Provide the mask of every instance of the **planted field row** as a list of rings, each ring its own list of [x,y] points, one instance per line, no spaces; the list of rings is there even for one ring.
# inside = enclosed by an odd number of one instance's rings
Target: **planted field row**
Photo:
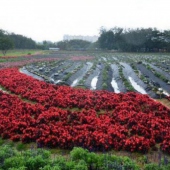
[[[5,69],[0,71],[0,84],[4,87],[9,90],[13,93],[21,95],[24,98],[26,98],[32,101],[35,101],[39,103],[46,104],[52,106],[67,107],[90,108],[94,108],[98,110],[105,109],[112,109],[114,108],[115,100],[118,101],[115,97],[119,97],[119,94],[110,93],[106,91],[101,92],[99,91],[93,91],[81,89],[73,89],[68,86],[59,86],[51,84],[47,84],[46,82],[40,81],[19,72],[17,68],[13,68],[15,69]],[[102,105],[101,103],[103,99],[105,99],[105,101]],[[63,99],[63,95],[65,96]],[[69,94],[71,93],[72,95]],[[106,102],[107,104],[104,103]]]
[[[154,101],[146,95],[142,95],[138,93],[120,93],[118,94],[105,91],[95,91],[80,89],[76,89],[66,86],[59,86],[48,84],[42,81],[36,80],[19,72],[17,69],[6,69],[0,71],[0,84],[12,92],[27,99],[38,102],[35,105],[24,102],[15,95],[6,94],[0,91],[0,133],[1,137],[10,139],[16,141],[21,140],[26,143],[29,142],[36,142],[42,146],[68,148],[72,148],[75,146],[81,146],[89,149],[98,150],[108,150],[112,149],[121,150],[126,150],[132,152],[136,151],[146,153],[151,149],[156,150],[160,147],[163,152],[170,153],[170,146],[169,142],[170,138],[170,110],[159,103]],[[71,111],[69,108],[78,108]],[[56,107],[62,107],[62,109]]]
[[[159,77],[154,74],[149,68],[148,70],[148,67],[143,64],[138,64],[137,67],[147,80],[147,82],[157,94],[161,94],[161,93],[166,95],[169,96],[170,92],[170,85],[169,83],[164,81]]]
[[[64,84],[72,86],[72,87],[77,86],[83,86],[86,88],[94,90],[106,90],[117,93],[131,91],[138,92],[142,94],[147,94],[153,98],[161,98],[167,96],[169,96],[170,92],[170,84],[169,77],[170,79],[170,74],[164,72],[164,71],[157,67],[148,63],[145,64],[141,62],[133,63],[135,62],[127,63],[123,62],[123,59],[120,59],[120,63],[117,58],[104,57],[97,60],[89,61],[68,61],[70,60],[63,61],[43,63],[37,63],[25,66],[27,70],[39,76],[45,78],[43,79],[54,84]]]

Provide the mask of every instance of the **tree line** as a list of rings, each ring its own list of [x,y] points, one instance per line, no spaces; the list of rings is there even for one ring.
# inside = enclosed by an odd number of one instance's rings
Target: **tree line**
[[[81,40],[60,41],[56,43],[55,43],[48,41],[44,41],[41,43],[37,43],[33,40],[22,35],[17,34],[13,33],[8,33],[8,32],[1,29],[0,30],[0,49],[4,55],[6,54],[7,50],[14,48],[17,49],[38,49],[47,50],[51,47],[56,48],[58,48],[62,50],[92,50],[96,49],[107,50],[114,50],[126,52],[170,52],[170,30],[167,30],[161,31],[155,28],[144,28],[130,29],[126,29],[118,27],[115,27],[108,30],[104,29],[106,28],[101,28],[100,33],[100,35],[97,42],[93,43],[87,41]]]
[[[0,49],[4,55],[6,54],[7,50],[14,48],[17,49],[38,49],[47,50],[52,47],[54,48],[58,48],[62,50],[88,50],[92,43],[87,41],[81,40],[80,40],[60,41],[56,43],[54,43],[50,41],[45,40],[41,43],[37,43],[33,40],[30,38],[25,37],[25,36],[13,33],[8,33],[8,32],[1,29],[0,30]]]
[[[37,47],[36,42],[30,38],[28,38],[22,35],[12,33],[7,36],[12,40],[14,44],[14,48],[17,49],[36,49]]]
[[[1,39],[6,38],[12,42],[13,43],[13,47],[16,49],[33,49],[37,48],[36,43],[35,41],[30,38],[25,37],[25,36],[13,33],[8,33],[8,32],[1,29],[0,30],[0,37]]]
[[[96,49],[107,50],[115,50],[125,52],[170,52],[170,30],[167,30],[161,31],[155,28],[148,28],[126,29],[118,27],[115,27],[108,30],[104,29],[106,28],[101,28],[100,33],[100,35],[97,42],[93,43],[87,41],[81,40],[79,40],[61,41],[56,44],[58,48],[62,49],[63,50],[92,50]]]
[[[167,30],[161,31],[155,28],[149,28],[143,29],[145,28],[129,29],[125,29],[117,27],[114,27],[114,28],[107,30],[105,28],[101,28],[100,32],[100,36],[98,40],[99,47],[102,49],[107,50],[116,50],[126,52],[169,52],[170,50],[170,30]]]

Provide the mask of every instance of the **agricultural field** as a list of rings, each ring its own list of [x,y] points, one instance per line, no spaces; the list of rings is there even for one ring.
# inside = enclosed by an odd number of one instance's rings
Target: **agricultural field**
[[[106,90],[112,92],[118,93],[122,92],[125,93],[131,91],[143,94],[147,94],[153,98],[161,98],[170,95],[170,56],[166,55],[162,55],[156,54],[157,55],[143,54],[139,55],[135,54],[112,54],[106,53],[100,54],[96,53],[89,56],[71,56],[67,59],[62,60],[62,58],[53,62],[41,62],[33,63],[20,70],[24,72],[28,71],[40,77],[46,81],[50,83],[57,84],[62,84],[67,85],[73,87],[79,86],[83,87],[87,89],[96,90]]]
[[[133,153],[139,153],[143,155],[150,153],[158,153],[158,156],[163,155],[168,162],[170,151],[170,86],[170,55],[166,54],[151,54],[91,52],[58,52],[55,54],[27,56],[13,58],[9,57],[3,58],[4,61],[0,63],[0,135],[3,140],[9,139],[15,142],[32,143],[36,143],[38,148],[58,148],[66,150],[70,150],[76,147],[81,147],[93,152],[109,152],[111,151]],[[160,103],[163,99],[166,106]]]

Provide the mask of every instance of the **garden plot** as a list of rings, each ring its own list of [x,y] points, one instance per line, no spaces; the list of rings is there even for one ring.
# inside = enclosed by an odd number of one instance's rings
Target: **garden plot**
[[[41,76],[41,74],[46,76],[50,76],[51,75],[51,71],[52,72],[56,69],[56,65],[57,67],[60,66],[61,62],[62,61],[57,62],[59,61],[55,61],[53,62],[44,62],[34,63],[30,65],[27,65],[26,68],[29,72],[31,72],[35,74],[40,74]]]
[[[170,74],[170,64],[166,63],[162,62],[164,63],[160,62],[161,63],[156,62],[154,65],[158,67],[165,72],[169,74]]]
[[[162,68],[161,66],[162,70],[165,70],[163,71],[168,72],[170,75],[170,63],[169,65],[165,64],[161,64]]]
[[[115,57],[112,57],[113,61],[117,61],[119,60]]]
[[[146,93],[145,88],[148,86],[144,84],[136,75],[133,70],[128,64],[124,63],[121,62],[122,63],[120,63],[122,67],[123,65],[123,72],[127,80],[129,80],[131,84],[135,90],[142,94],[147,94],[147,91]]]
[[[102,58],[106,63],[107,61],[106,57],[102,57]]]
[[[30,72],[24,67],[22,68],[20,68],[20,72],[25,74],[31,76],[36,79],[41,80],[43,81],[44,79],[40,76],[37,75]]]
[[[104,90],[109,90],[107,91],[114,92],[115,91],[111,83],[112,83],[113,79],[113,73],[110,62],[108,63],[110,64],[106,64],[104,69],[103,76],[103,82],[102,86]],[[105,83],[107,84],[106,88],[105,88],[104,84],[105,86],[104,82]],[[104,75],[108,74],[107,75],[107,76]]]
[[[82,63],[82,65],[79,70],[68,79],[66,83],[70,85],[72,86],[70,87],[74,87],[78,85],[82,85],[83,83],[83,78],[88,71],[92,66],[93,64],[90,62],[85,62],[87,63]]]
[[[161,94],[169,95],[170,91],[170,85],[165,81],[156,75],[157,72],[167,78],[165,79],[170,81],[170,76],[169,71],[167,67],[169,64],[169,59],[167,56],[163,55],[161,59],[164,63],[159,63],[159,55],[128,54],[123,54],[119,53],[115,54],[111,53],[95,53],[92,55],[92,53],[83,57],[79,57],[77,53],[74,58],[69,53],[67,58],[66,56],[64,57],[70,60],[61,60],[50,62],[46,62],[34,63],[26,66],[27,74],[30,72],[37,76],[31,75],[34,77],[38,76],[42,77],[46,81],[55,84],[65,84],[73,87],[81,85],[83,87],[93,90],[105,90],[117,93],[132,91],[138,92],[143,94],[147,94],[153,98],[161,98]],[[96,56],[92,58],[88,61],[87,57],[89,56]],[[146,67],[151,66],[151,70]],[[168,71],[165,72],[164,67]],[[165,66],[163,67],[161,65]]]
[[[126,88],[123,83],[122,79],[120,77],[118,67],[116,64],[111,64],[112,74],[113,72],[111,84],[113,88],[115,93],[124,92],[126,92]]]
[[[72,64],[68,66],[70,67],[64,68],[62,69],[64,74],[68,75],[66,74],[71,73],[76,70],[80,67],[82,66],[82,62],[78,61],[79,62],[72,61],[71,62]]]
[[[101,66],[99,65],[94,65],[94,67],[91,71],[91,72],[86,79],[84,83],[85,87],[86,87],[92,90],[96,90],[97,87],[97,83],[99,75],[101,70]]]
[[[65,68],[71,65],[72,63],[65,61],[66,62],[62,61],[58,61],[60,62],[54,62],[48,63],[50,62],[37,63],[32,65],[26,66],[27,70],[32,73],[41,77],[46,81],[53,83],[55,82],[55,77],[56,73],[64,71],[63,70],[63,68]]]
[[[60,76],[61,74],[63,78],[63,75],[62,75],[65,69],[69,68],[73,63],[66,61],[64,62],[63,62],[54,70],[56,71],[53,71],[50,77],[50,80],[51,78],[54,82],[54,83],[58,81],[59,74]]]
[[[169,74],[156,66],[152,64],[149,64],[151,68],[153,68],[155,73],[156,73],[158,77],[159,75],[160,79],[162,76],[163,79],[167,79],[167,82],[165,83],[170,84],[170,74]]]
[[[97,83],[99,75],[95,76],[91,81],[90,87],[92,87],[89,89],[94,90],[97,88]]]
[[[123,67],[124,74],[126,77],[128,79],[135,90],[142,94],[147,94],[154,98],[156,97],[156,95],[149,87],[148,89],[148,85],[143,82],[136,74],[129,64],[125,63],[120,63]]]
[[[107,84],[107,82],[103,82],[103,73],[104,67],[105,67],[103,63],[99,63],[98,68],[99,66],[100,71],[98,75],[98,77],[94,78],[92,84],[93,85],[96,80],[96,89],[98,90],[102,90],[103,89],[102,84],[103,86],[103,83]]]
[[[65,68],[63,68],[56,74],[55,79],[55,84],[62,82],[63,84],[63,82],[67,84],[66,81],[67,83],[67,81],[71,76],[73,74],[81,67],[81,62],[73,62],[71,61],[72,64]]]
[[[96,89],[101,90],[114,91],[112,86],[111,85],[112,75],[112,71],[109,64],[106,62],[100,62],[98,66],[100,70],[100,74],[99,72],[97,79],[98,77],[98,81],[96,83]],[[92,85],[94,81],[95,83],[96,78],[94,78],[92,82]]]
[[[77,85],[81,82],[84,86],[88,84],[88,89],[99,89],[98,84],[103,87],[104,82],[107,86],[112,83],[115,93],[112,93],[103,90],[98,90],[94,91],[78,88],[73,88],[66,86],[57,85],[44,82],[20,73],[18,68],[10,68],[0,70],[0,85],[11,93],[7,94],[1,92],[0,109],[0,113],[1,137],[10,139],[16,141],[22,140],[24,143],[35,142],[40,145],[46,147],[55,147],[59,148],[70,149],[75,146],[79,146],[96,151],[109,150],[121,150],[132,152],[141,152],[145,154],[151,151],[156,150],[170,154],[169,134],[170,128],[169,114],[170,110],[146,95],[132,92],[128,93],[121,93],[126,91],[123,77],[134,89],[136,85],[146,90],[149,95],[147,88],[148,84],[138,77],[138,72],[142,76],[149,72],[143,64],[135,64],[146,58],[146,63],[152,63],[152,59],[147,59],[150,57],[130,55],[121,55],[115,56],[118,61],[110,58],[114,54],[101,55],[93,61],[87,62],[86,60],[73,62],[72,60],[35,63],[27,66],[31,70],[37,74],[41,74],[41,77],[46,76],[50,79],[55,79],[55,81],[59,81],[63,80],[73,86]],[[160,79],[155,79],[151,75],[146,75],[149,83],[156,87],[157,81],[163,89]],[[131,62],[138,66],[136,70],[128,63]],[[103,55],[107,61],[102,60]],[[153,59],[156,64],[156,56]],[[121,70],[124,77],[120,75]],[[21,99],[26,99],[26,102]],[[154,77],[155,75],[151,72]]]
[[[148,80],[150,85],[154,87],[153,91],[154,90],[157,94],[159,94],[163,92],[163,94],[168,95],[170,94],[170,85],[166,85],[168,84],[162,81],[162,80],[157,77],[149,70],[142,64],[137,64],[137,67],[141,72]]]
[[[71,63],[65,63],[64,67],[63,64],[63,62],[59,62],[61,63],[56,63],[52,65],[48,65],[50,66],[46,67],[50,69],[45,70],[45,75],[49,77],[52,77],[54,73],[55,74],[58,70],[61,70],[65,67]],[[41,70],[40,71],[41,73]]]

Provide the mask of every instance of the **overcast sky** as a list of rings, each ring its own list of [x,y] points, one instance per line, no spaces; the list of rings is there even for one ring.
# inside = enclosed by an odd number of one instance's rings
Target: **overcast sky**
[[[133,28],[142,27],[146,28],[151,27],[155,27],[162,30],[166,29],[170,29],[170,0],[0,0],[0,29],[2,29],[29,37],[36,41],[49,40],[54,42],[62,40],[64,34],[75,35],[99,35],[100,28],[103,26],[109,29],[116,26],[126,28]]]

